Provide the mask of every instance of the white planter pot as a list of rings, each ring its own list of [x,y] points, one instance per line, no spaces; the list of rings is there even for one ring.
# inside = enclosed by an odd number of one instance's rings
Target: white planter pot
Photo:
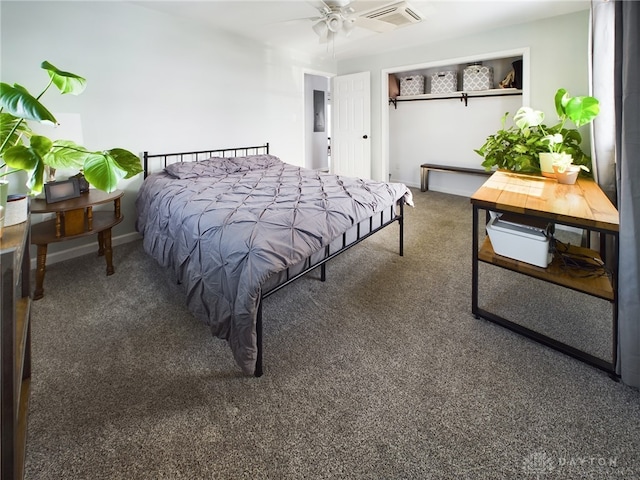
[[[580,172],[580,168],[576,166],[570,165],[572,166],[567,167],[564,172],[559,172],[555,166],[554,168],[555,172],[555,176],[558,183],[565,184],[574,184],[577,180],[578,176]]]
[[[6,227],[25,222],[28,217],[28,205],[29,199],[27,195],[8,195],[5,211],[4,227]]]
[[[563,158],[567,157],[569,163],[571,163],[570,158],[572,157],[568,154],[564,153],[556,153],[547,152],[539,154],[539,159],[540,163],[541,173],[544,177],[555,178],[555,175],[553,167],[553,163],[557,161],[562,161]]]

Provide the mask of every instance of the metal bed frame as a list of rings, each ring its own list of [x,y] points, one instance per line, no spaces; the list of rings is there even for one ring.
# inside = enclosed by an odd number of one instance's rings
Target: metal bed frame
[[[293,273],[290,266],[283,273],[284,279],[275,286],[261,293],[259,301],[256,322],[257,358],[254,376],[259,377],[263,375],[263,332],[262,309],[263,300],[277,291],[313,270],[319,267],[321,272],[321,281],[326,281],[326,263],[330,260],[379,231],[397,221],[399,225],[399,255],[403,257],[404,232],[404,196],[397,201],[397,205],[391,205],[390,209],[379,212],[368,219],[369,227],[365,232],[361,232],[362,221],[356,225],[355,240],[348,242],[347,236],[351,229],[342,234],[342,240],[341,247],[331,253],[331,244],[324,247],[324,257],[314,262],[310,257],[305,260],[301,269]],[[170,163],[189,161],[200,161],[215,157],[231,157],[264,154],[269,154],[269,142],[263,145],[183,152],[160,154],[149,154],[146,150],[143,154],[144,178],[149,175],[152,161],[158,159],[164,169]],[[379,223],[374,228],[374,218],[379,215]],[[385,211],[389,212],[389,218],[385,219]]]

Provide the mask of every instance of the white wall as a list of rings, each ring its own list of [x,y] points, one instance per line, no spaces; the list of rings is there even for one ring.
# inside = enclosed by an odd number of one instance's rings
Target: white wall
[[[210,28],[186,23],[142,6],[123,2],[10,2],[2,1],[1,6],[1,77],[3,82],[21,84],[37,95],[48,81],[48,76],[38,65],[46,59],[59,68],[84,76],[88,82],[87,90],[80,96],[61,96],[55,91],[48,92],[42,99],[52,112],[67,112],[80,114],[85,146],[95,150],[119,147],[138,153],[147,150],[153,153],[255,144],[270,142],[272,152],[288,162],[299,165],[304,164],[304,70],[335,72],[335,64],[320,64],[289,52],[273,50],[251,41],[214,31]],[[134,234],[135,209],[134,200],[143,176],[122,183],[124,221],[114,229],[114,244]],[[80,247],[74,254],[92,252],[94,247],[85,247],[93,238],[51,245],[48,261],[56,260],[55,252]]]
[[[390,152],[389,171],[392,180],[401,182],[411,186],[419,186],[419,164],[430,163],[481,169],[483,158],[473,151],[484,143],[486,137],[500,127],[500,120],[506,112],[514,113],[522,104],[522,96],[487,97],[483,98],[469,97],[467,107],[459,99],[403,102],[399,102],[397,109],[389,108],[389,148]],[[467,189],[453,189],[454,183],[465,180],[449,174],[433,172],[430,176],[429,188],[449,193],[468,194]],[[445,183],[439,186],[440,175]],[[487,179],[480,177],[475,179],[481,182]]]
[[[588,10],[576,13],[499,29],[480,35],[465,36],[422,47],[414,47],[383,54],[338,63],[338,75],[367,71],[371,71],[372,127],[371,143],[372,149],[372,177],[381,180],[387,179],[388,167],[386,160],[388,145],[386,138],[388,134],[388,112],[394,106],[388,106],[386,99],[387,85],[383,83],[383,70],[401,70],[408,65],[444,62],[448,59],[456,59],[515,49],[529,48],[531,79],[529,95],[531,107],[545,111],[555,119],[553,98],[557,88],[564,87],[573,95],[588,95],[588,41],[589,15]],[[419,163],[417,159],[412,179],[406,177],[407,182],[417,184],[419,180]],[[447,182],[464,181],[463,176],[448,175]],[[489,119],[499,127],[499,117]]]

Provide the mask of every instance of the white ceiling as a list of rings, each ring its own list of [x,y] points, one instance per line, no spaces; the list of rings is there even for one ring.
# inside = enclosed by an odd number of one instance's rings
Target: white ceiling
[[[385,33],[377,33],[357,27],[348,38],[340,34],[333,42],[321,44],[312,29],[314,22],[311,18],[319,16],[318,8],[323,4],[321,0],[154,0],[142,0],[131,2],[145,7],[257,40],[273,46],[291,49],[323,57],[330,57],[341,60],[412,46],[429,44],[447,39],[554,16],[589,9],[590,0],[407,0],[411,7],[423,16],[423,22],[403,27]],[[350,4],[358,13],[392,3],[398,0],[351,0]],[[338,0],[346,4],[350,0]]]

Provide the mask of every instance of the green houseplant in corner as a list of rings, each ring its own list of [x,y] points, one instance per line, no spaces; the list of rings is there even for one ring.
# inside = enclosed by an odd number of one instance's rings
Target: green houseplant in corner
[[[581,149],[582,137],[578,128],[591,122],[599,114],[599,103],[597,99],[587,96],[571,97],[565,89],[559,89],[555,95],[555,105],[559,120],[557,124],[549,127],[543,123],[545,116],[543,112],[527,107],[521,107],[513,118],[515,125],[507,128],[505,126],[508,114],[503,115],[501,129],[489,136],[480,148],[474,151],[484,158],[482,164],[488,171],[494,167],[524,173],[542,173],[554,177],[552,164],[557,161],[561,164],[571,163],[585,167],[581,171],[589,172],[591,167],[591,158]],[[570,119],[576,128],[566,128],[566,123]],[[541,160],[544,164],[541,171]],[[548,158],[549,164],[544,163]]]
[[[45,60],[40,66],[49,74],[49,82],[40,94],[36,97],[32,95],[21,85],[0,83],[0,179],[9,174],[22,170],[27,172],[27,187],[30,194],[34,195],[42,192],[45,167],[56,169],[63,168],[77,169],[82,172],[88,183],[98,189],[110,192],[116,189],[119,180],[133,177],[142,171],[140,159],[129,151],[119,148],[101,151],[91,151],[69,140],[57,140],[53,141],[46,137],[34,134],[26,121],[57,124],[56,118],[39,100],[53,84],[63,94],[78,95],[84,91],[86,84],[86,79],[72,73],[60,70]]]

